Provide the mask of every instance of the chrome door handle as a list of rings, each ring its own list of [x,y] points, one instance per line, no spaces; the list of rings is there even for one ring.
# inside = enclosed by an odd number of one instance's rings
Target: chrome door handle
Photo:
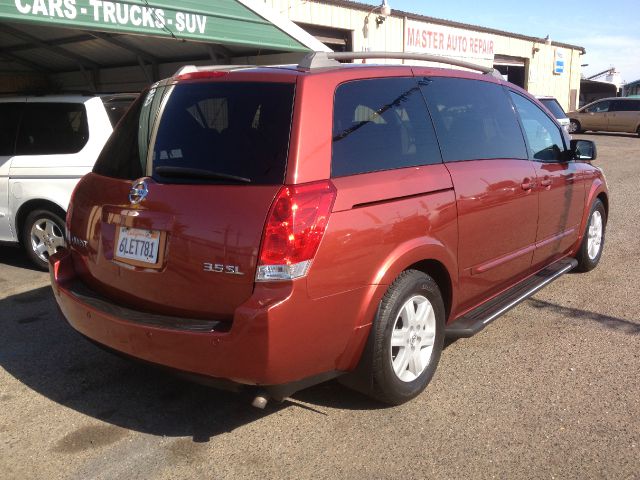
[[[523,183],[521,185],[522,189],[526,191],[530,190],[535,187],[536,183],[535,182],[528,179],[524,179]]]

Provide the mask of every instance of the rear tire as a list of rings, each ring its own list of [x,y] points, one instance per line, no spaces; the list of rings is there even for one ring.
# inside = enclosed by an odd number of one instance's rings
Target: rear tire
[[[598,265],[603,251],[607,218],[604,206],[600,199],[595,199],[592,205],[581,245],[576,258],[578,261],[577,271],[582,272],[587,272],[594,269]]]
[[[372,355],[370,359],[363,359],[371,362],[372,388],[369,394],[372,398],[387,404],[397,405],[409,401],[421,393],[427,386],[434,374],[441,354],[444,338],[445,311],[441,293],[435,281],[425,273],[415,270],[408,270],[400,274],[389,288],[382,299],[371,330],[372,340],[372,348],[364,354]]]
[[[48,260],[50,256],[66,246],[64,237],[65,227],[65,221],[57,214],[48,210],[33,210],[26,218],[22,227],[22,243],[27,254],[32,263],[39,269],[44,271],[48,270]]]
[[[569,128],[568,129],[570,134],[578,134],[583,132],[581,125],[577,120],[571,119],[569,124]]]

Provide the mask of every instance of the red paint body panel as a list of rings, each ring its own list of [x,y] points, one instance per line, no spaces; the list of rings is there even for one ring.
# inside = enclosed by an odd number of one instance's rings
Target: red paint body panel
[[[253,293],[258,249],[267,213],[279,186],[243,186],[158,184],[148,179],[149,193],[147,199],[139,205],[133,205],[127,200],[131,182],[89,174],[80,183],[74,195],[74,205],[69,227],[70,234],[87,240],[88,245],[73,257],[82,280],[95,290],[130,306],[151,312],[199,318],[228,319],[232,317],[237,306],[247,300]],[[113,261],[116,225],[166,232],[167,238],[163,265],[159,270],[134,267]],[[238,266],[242,276],[204,271],[203,263]]]
[[[586,163],[539,164],[526,160],[501,159],[468,161],[398,169],[331,179],[337,193],[324,235],[306,276],[292,281],[255,283],[256,265],[267,215],[281,185],[195,185],[161,184],[148,179],[149,195],[140,205],[132,205],[127,198],[132,182],[90,174],[81,181],[73,197],[68,222],[70,236],[82,240],[51,259],[52,284],[59,307],[69,323],[88,338],[138,358],[189,372],[248,384],[277,385],[296,381],[327,372],[353,370],[359,362],[380,300],[400,272],[425,260],[438,263],[447,274],[450,286],[449,322],[526,277],[559,255],[574,254],[581,241],[590,205],[596,195],[608,193],[600,170]],[[272,68],[233,71],[212,81],[260,81],[296,83],[285,185],[330,179],[334,91],[339,84],[352,80],[396,76],[449,76],[503,83],[495,79],[467,72],[423,67],[357,66],[308,72]],[[228,322],[226,331],[204,333],[154,327],[120,318],[86,304],[71,292],[71,282],[80,282],[115,304],[142,312]],[[124,265],[112,260],[117,225],[166,232],[166,246],[161,269],[148,269]],[[203,262],[237,266],[244,276],[204,271]],[[540,183],[548,176],[552,180],[548,189]]]
[[[533,261],[534,268],[540,268],[552,258],[559,258],[565,255],[578,237],[578,229],[584,209],[585,195],[585,186],[580,164],[575,162],[551,163],[533,162],[536,172],[538,188],[539,218],[536,240],[538,246],[535,251]]]
[[[52,258],[52,281],[57,302],[64,316],[73,327],[84,335],[106,346],[143,360],[198,374],[231,380],[242,384],[276,385],[300,380],[314,373],[354,368],[368,331],[354,332],[353,324],[343,320],[359,318],[363,313],[371,314],[368,307],[374,303],[361,304],[364,299],[381,296],[383,287],[363,288],[313,300],[306,295],[305,279],[288,283],[258,285],[251,298],[236,309],[230,332],[199,333],[158,328],[123,320],[84,304],[70,293],[67,286],[76,276],[69,253]]]
[[[315,298],[366,285],[388,284],[398,275],[397,268],[404,269],[416,262],[404,263],[401,258],[413,250],[429,246],[433,252],[431,258],[440,260],[455,271],[455,262],[457,242],[457,227],[454,197],[451,180],[443,164],[379,172],[334,179],[338,194],[329,226],[308,277],[309,294]],[[360,324],[371,323],[372,318],[360,319]],[[336,261],[336,252],[340,252],[339,261]]]
[[[459,229],[459,246],[458,255],[460,290],[459,303],[454,311],[455,315],[471,308],[486,298],[530,273],[532,250],[528,250],[535,242],[538,217],[538,196],[535,188],[524,190],[521,184],[535,182],[535,172],[530,160],[509,160],[479,160],[448,163],[447,167],[455,184]]]

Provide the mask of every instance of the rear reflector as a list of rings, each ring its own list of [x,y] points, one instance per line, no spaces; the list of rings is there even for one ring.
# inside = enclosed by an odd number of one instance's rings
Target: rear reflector
[[[264,230],[255,281],[291,280],[306,275],[312,259],[315,255],[326,228],[336,195],[336,189],[329,180],[300,185],[282,186],[270,210]]]

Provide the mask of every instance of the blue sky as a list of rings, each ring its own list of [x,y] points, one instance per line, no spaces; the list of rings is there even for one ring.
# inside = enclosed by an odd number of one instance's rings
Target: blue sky
[[[640,0],[619,0],[606,2],[591,0],[543,0],[523,2],[509,2],[493,0],[447,0],[433,1],[407,0],[387,0],[391,8],[470,24],[483,26],[536,37],[545,37],[548,33],[552,40],[584,47],[588,53],[582,57],[582,64],[590,64],[581,70],[588,76],[614,66],[621,74],[622,79],[628,82],[640,79]],[[373,5],[382,3],[372,0],[363,0]]]

